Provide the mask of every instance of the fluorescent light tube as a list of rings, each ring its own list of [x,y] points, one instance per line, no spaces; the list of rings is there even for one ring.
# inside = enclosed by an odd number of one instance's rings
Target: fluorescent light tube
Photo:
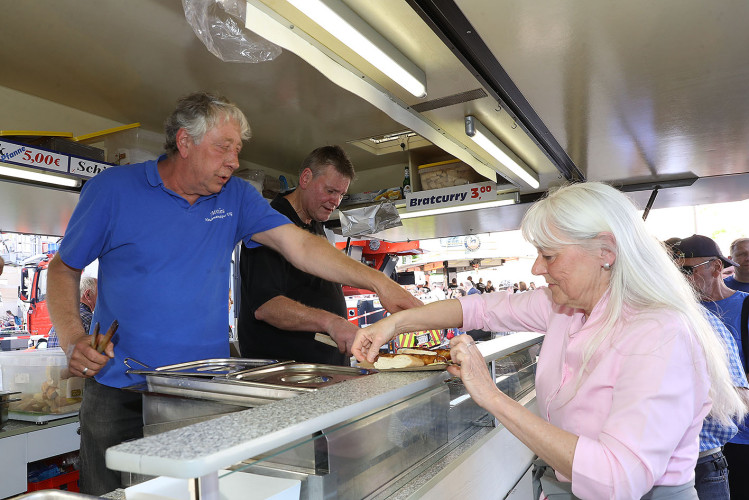
[[[534,189],[539,188],[540,184],[536,174],[528,167],[521,164],[520,160],[510,157],[515,154],[481,123],[476,117],[470,115],[465,117],[465,125],[466,133],[478,145],[532,188]]]
[[[291,4],[339,40],[361,56],[413,95],[422,98],[426,96],[426,78],[424,72],[342,2],[337,0],[287,0]]]
[[[0,176],[10,177],[44,183],[57,185],[67,187],[78,187],[80,184],[80,180],[76,179],[38,172],[6,166],[8,164],[0,164]]]
[[[451,213],[497,207],[501,206],[510,205],[517,203],[517,193],[512,193],[509,195],[500,195],[496,201],[485,202],[467,205],[462,205],[423,210],[412,212],[399,212],[400,219],[404,219]]]

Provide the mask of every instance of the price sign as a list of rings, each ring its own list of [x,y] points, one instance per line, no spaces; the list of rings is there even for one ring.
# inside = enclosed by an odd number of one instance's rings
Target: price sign
[[[0,161],[19,165],[56,171],[66,173],[68,172],[68,157],[65,155],[35,148],[27,145],[22,145],[0,140]]]
[[[418,192],[408,194],[406,198],[406,207],[407,211],[416,211],[461,205],[471,204],[481,202],[493,201],[497,199],[497,192],[496,183],[489,181],[485,182]]]
[[[70,157],[70,173],[75,175],[89,178],[112,166],[111,164],[106,164],[76,157]]]

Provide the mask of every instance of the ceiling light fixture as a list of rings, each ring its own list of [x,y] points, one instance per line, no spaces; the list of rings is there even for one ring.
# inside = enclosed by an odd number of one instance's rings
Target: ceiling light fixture
[[[497,200],[487,202],[464,205],[446,207],[410,212],[399,212],[400,219],[404,219],[429,216],[442,214],[476,210],[516,204],[518,201],[518,192],[503,194],[497,196]]]
[[[465,117],[465,132],[478,145],[532,188],[536,190],[540,185],[537,174],[527,166],[502,142],[477,119],[470,115]]]
[[[419,68],[388,41],[341,1],[335,0],[287,0],[291,4],[331,34],[416,97],[422,98],[426,96],[426,77],[423,71]]]
[[[81,183],[81,180],[56,175],[16,168],[9,165],[0,163],[0,176],[10,177],[18,179],[57,185],[67,187],[79,187]]]

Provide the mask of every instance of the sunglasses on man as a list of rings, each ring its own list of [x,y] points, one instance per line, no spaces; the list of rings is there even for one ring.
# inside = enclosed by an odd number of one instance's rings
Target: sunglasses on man
[[[700,263],[690,266],[685,265],[681,266],[680,265],[680,270],[683,274],[687,276],[691,276],[693,274],[693,270],[698,267],[702,266],[716,260],[716,258],[712,258]]]

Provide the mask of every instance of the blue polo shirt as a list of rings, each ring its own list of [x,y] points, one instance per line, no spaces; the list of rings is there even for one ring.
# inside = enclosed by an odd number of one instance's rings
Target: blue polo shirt
[[[733,275],[724,279],[724,283],[730,288],[734,290],[741,291],[749,293],[749,283],[741,282],[737,281]]]
[[[120,326],[114,338],[115,356],[95,378],[101,383],[113,387],[122,387],[142,381],[142,377],[125,374],[124,358],[131,357],[152,367],[207,358],[228,357],[228,297],[231,255],[237,243],[242,240],[250,247],[259,246],[249,239],[255,234],[291,222],[272,208],[248,182],[232,177],[218,194],[201,197],[192,205],[179,195],[165,187],[158,172],[156,160],[145,163],[109,168],[86,183],[68,226],[59,250],[62,260],[71,268],[80,269],[99,258],[98,297],[92,323],[100,323],[103,334],[115,318]]]

